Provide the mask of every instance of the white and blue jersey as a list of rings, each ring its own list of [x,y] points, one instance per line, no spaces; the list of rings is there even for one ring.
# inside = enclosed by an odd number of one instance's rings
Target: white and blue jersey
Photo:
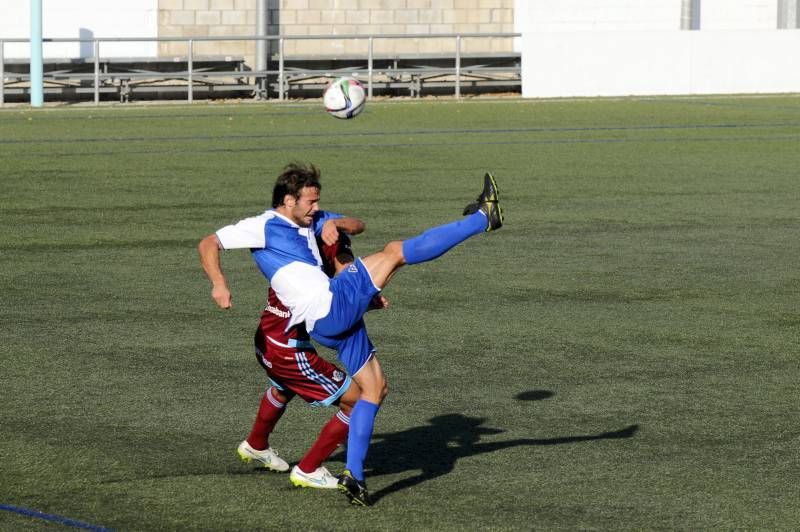
[[[315,237],[321,234],[323,224],[329,220],[344,217],[339,214],[322,211],[315,213],[311,227],[302,227],[274,210],[269,210],[260,215],[245,219],[222,228],[215,233],[224,249],[234,249],[249,248],[257,265],[270,284],[280,300],[291,310],[291,319],[287,328],[304,321],[308,331],[313,330],[314,323],[329,313],[333,295],[330,288],[330,280],[321,269],[322,261]]]

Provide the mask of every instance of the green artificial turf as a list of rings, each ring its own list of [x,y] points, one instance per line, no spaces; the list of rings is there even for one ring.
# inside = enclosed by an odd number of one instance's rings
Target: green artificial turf
[[[371,102],[359,118],[343,122],[326,116],[319,102],[30,110],[0,109],[0,305],[2,373],[0,424],[0,529],[64,529],[63,519],[122,530],[474,530],[669,528],[792,529],[800,522],[798,397],[800,374],[800,96],[592,100]],[[266,378],[252,355],[252,334],[267,288],[246,251],[225,252],[222,259],[236,305],[227,313],[215,308],[194,248],[203,235],[269,207],[274,177],[291,160],[311,161],[323,169],[322,207],[362,218],[368,230],[353,243],[357,253],[368,254],[386,243],[460,217],[462,207],[479,193],[483,172],[493,171],[501,188],[507,225],[496,233],[478,236],[436,261],[401,270],[385,292],[393,308],[366,318],[392,390],[378,417],[366,474],[377,503],[370,509],[351,508],[339,493],[293,489],[286,475],[258,472],[236,460],[235,447],[248,434]],[[298,400],[290,406],[270,442],[292,464],[299,460],[333,410],[312,410]],[[62,519],[62,525],[13,510],[36,510]],[[343,468],[343,451],[337,451],[327,466],[336,474]]]

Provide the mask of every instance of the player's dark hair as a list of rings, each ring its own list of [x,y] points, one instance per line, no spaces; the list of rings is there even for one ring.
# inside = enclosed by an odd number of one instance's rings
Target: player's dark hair
[[[284,167],[283,171],[278,177],[273,189],[272,208],[278,207],[284,203],[284,198],[288,193],[297,199],[299,199],[303,187],[314,187],[321,191],[320,179],[321,175],[320,170],[312,164],[307,165],[302,163],[293,162]]]
[[[347,234],[340,230],[339,235],[339,239],[337,245],[336,260],[343,264],[353,263],[355,259],[353,253],[351,245],[351,240]]]
[[[317,237],[317,242],[322,260],[322,266],[323,270],[327,276],[332,278],[336,275],[337,263],[344,265],[354,262],[355,259],[352,251],[350,237],[340,229],[338,240],[334,245],[328,245],[323,242],[321,237]]]

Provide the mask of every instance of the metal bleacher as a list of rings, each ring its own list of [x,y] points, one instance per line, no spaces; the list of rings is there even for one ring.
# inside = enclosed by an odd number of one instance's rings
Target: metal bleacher
[[[371,66],[364,56],[340,57],[294,57],[285,62],[283,88],[287,95],[301,97],[313,92],[321,90],[332,76],[341,75],[354,76],[372,86],[373,92],[377,94],[406,95],[413,97],[435,94],[453,94],[458,76],[460,92],[518,92],[521,87],[521,55],[515,52],[499,53],[484,53],[462,54],[457,68],[455,54],[400,54],[373,57]],[[274,92],[279,92],[280,86],[277,78],[272,85]]]
[[[462,38],[512,39],[520,34],[496,33],[489,34],[375,35],[232,37],[160,38],[44,39],[62,42],[93,42],[94,58],[45,59],[43,77],[45,98],[50,101],[116,100],[120,102],[147,99],[185,99],[191,102],[195,98],[242,98],[277,99],[317,97],[331,78],[344,75],[356,76],[367,88],[369,95],[405,95],[413,97],[447,94],[459,97],[464,93],[493,92],[521,92],[521,55],[515,52],[461,53]],[[247,64],[244,57],[195,55],[192,51],[196,41],[228,41],[233,40],[275,41],[277,52],[271,55],[261,70]],[[30,91],[30,67],[27,59],[6,59],[3,53],[5,42],[29,42],[24,39],[0,39],[0,105],[7,101],[27,101]],[[103,42],[144,41],[184,41],[188,53],[184,56],[103,58],[101,46]],[[287,40],[368,40],[368,53],[356,55],[292,55],[284,53]],[[373,41],[382,39],[454,39],[455,53],[373,55]]]
[[[157,58],[132,57],[128,58],[100,58],[95,62],[94,58],[46,59],[43,66],[44,93],[56,100],[74,100],[89,99],[95,93],[103,99],[117,99],[121,102],[128,102],[137,97],[141,99],[167,99],[171,97],[186,97],[189,74],[187,57],[176,56]],[[230,95],[242,97],[252,93],[257,88],[249,83],[244,57],[233,57],[199,56],[192,59],[193,92],[207,93],[207,97]],[[29,63],[27,59],[6,59],[4,70],[6,99],[25,100],[29,93]]]

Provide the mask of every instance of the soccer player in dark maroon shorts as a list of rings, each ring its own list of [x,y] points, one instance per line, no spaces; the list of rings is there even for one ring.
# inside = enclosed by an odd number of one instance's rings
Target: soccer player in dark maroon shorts
[[[323,428],[313,446],[292,470],[290,480],[296,486],[336,490],[337,480],[322,464],[347,437],[349,426],[349,414],[360,395],[360,390],[355,382],[339,368],[317,355],[303,324],[285,330],[290,318],[290,312],[270,289],[268,295],[268,302],[263,312],[255,337],[256,358],[266,371],[272,385],[263,396],[251,433],[239,446],[238,454],[245,462],[258,461],[266,468],[285,472],[290,466],[269,447],[269,436],[285,410],[285,406],[296,394],[313,406],[339,405],[340,409]],[[341,234],[338,243],[329,246],[319,242],[326,273],[331,277],[354,259],[347,234]],[[377,299],[375,308],[386,307],[385,299]]]

